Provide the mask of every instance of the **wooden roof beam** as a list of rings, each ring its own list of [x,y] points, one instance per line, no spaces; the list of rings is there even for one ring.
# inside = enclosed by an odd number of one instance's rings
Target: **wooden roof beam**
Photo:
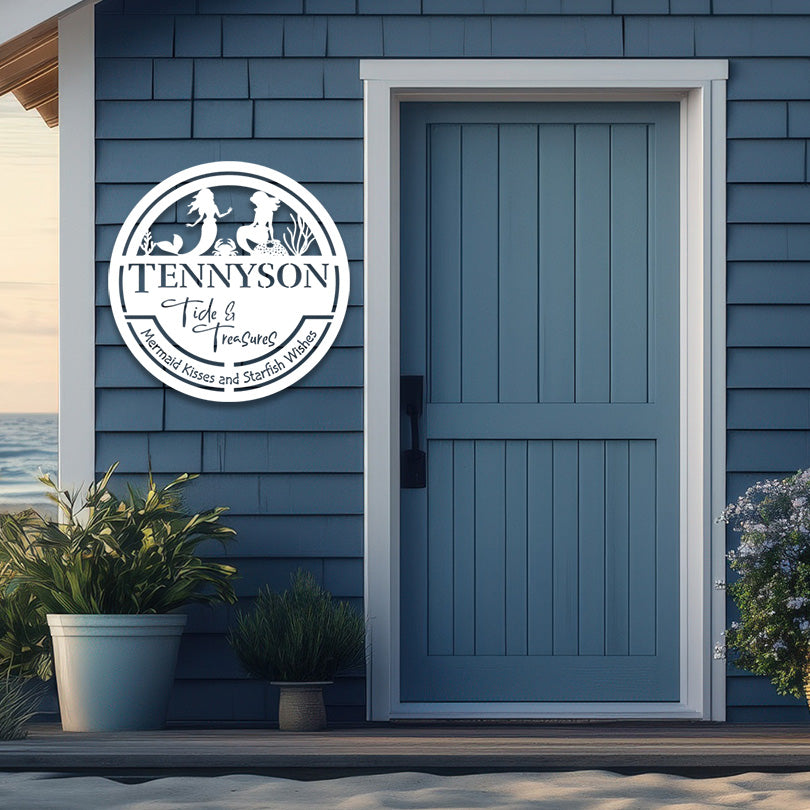
[[[36,109],[49,127],[57,126],[58,120],[58,26],[56,20],[52,19],[43,23],[0,46],[0,95],[12,92],[25,109]]]
[[[26,110],[30,110],[58,97],[58,65],[54,65],[51,69],[28,81],[12,90],[14,95]]]
[[[55,37],[29,51],[20,54],[13,58],[0,61],[0,95],[7,93],[24,83],[35,79],[58,65],[58,41]]]
[[[36,107],[37,111],[43,119],[47,126],[52,128],[58,125],[58,97]]]

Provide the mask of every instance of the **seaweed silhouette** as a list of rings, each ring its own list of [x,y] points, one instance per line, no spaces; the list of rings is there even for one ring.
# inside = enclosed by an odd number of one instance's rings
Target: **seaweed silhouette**
[[[291,255],[298,256],[304,255],[313,241],[314,237],[309,227],[306,223],[303,218],[292,213],[291,212],[290,217],[293,222],[292,228],[288,226],[285,234],[283,240]]]

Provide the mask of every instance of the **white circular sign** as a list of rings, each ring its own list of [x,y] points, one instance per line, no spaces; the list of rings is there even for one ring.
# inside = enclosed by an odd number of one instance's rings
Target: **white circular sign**
[[[109,293],[116,324],[130,351],[149,372],[168,385],[191,396],[207,400],[233,402],[256,399],[281,391],[309,373],[331,348],[344,318],[349,294],[349,268],[345,248],[334,222],[319,201],[298,183],[283,174],[255,164],[223,161],[204,164],[179,172],[150,190],[129,214],[114,244],[109,271]]]

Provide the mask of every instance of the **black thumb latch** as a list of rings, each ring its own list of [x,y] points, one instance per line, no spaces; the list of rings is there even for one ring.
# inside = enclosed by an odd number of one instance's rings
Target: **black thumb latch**
[[[411,436],[411,447],[402,451],[401,478],[401,488],[424,488],[426,484],[426,453],[419,448],[419,419],[423,411],[423,377],[418,375],[407,375],[401,377],[401,402],[404,410],[409,419]]]

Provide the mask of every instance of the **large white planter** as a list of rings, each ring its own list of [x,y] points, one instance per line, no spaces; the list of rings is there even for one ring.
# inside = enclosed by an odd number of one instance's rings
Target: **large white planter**
[[[47,618],[53,642],[55,670],[63,730],[68,731],[108,731],[156,729],[164,726],[180,640],[187,617],[181,614],[145,615],[85,615],[49,614]]]

